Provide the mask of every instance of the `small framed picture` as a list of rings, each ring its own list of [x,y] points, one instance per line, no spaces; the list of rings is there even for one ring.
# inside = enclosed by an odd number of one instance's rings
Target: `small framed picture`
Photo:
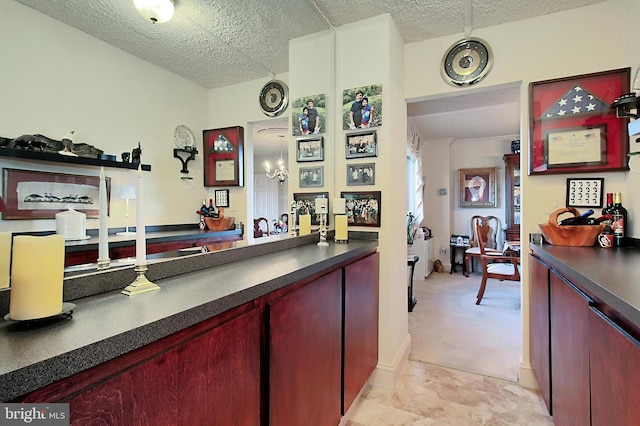
[[[346,211],[348,219],[348,226],[360,226],[381,227],[381,191],[371,191],[369,192],[341,192],[341,198],[345,198]]]
[[[603,207],[603,192],[604,178],[567,178],[566,191],[566,207]]]
[[[346,159],[354,158],[373,157],[377,157],[377,135],[375,130],[363,130],[352,132],[346,134]]]
[[[223,189],[221,190],[215,190],[215,206],[218,207],[229,207],[229,190],[227,189]]]
[[[364,163],[362,164],[347,164],[347,186],[366,185],[375,185],[375,163]]]
[[[324,186],[324,166],[317,166],[315,167],[301,167],[299,170],[299,185],[301,188],[308,187],[320,187]]]
[[[297,162],[305,162],[322,161],[324,160],[324,156],[323,137],[321,136],[314,137],[302,138],[297,139]]]
[[[328,202],[329,192],[317,192],[315,193],[294,193],[293,198],[296,205],[296,225],[299,224],[299,219],[300,215],[309,214],[311,215],[311,225],[320,225],[320,214],[316,212],[316,199],[321,198],[327,199],[327,212],[328,210]],[[327,226],[329,223],[329,215],[327,215]]]

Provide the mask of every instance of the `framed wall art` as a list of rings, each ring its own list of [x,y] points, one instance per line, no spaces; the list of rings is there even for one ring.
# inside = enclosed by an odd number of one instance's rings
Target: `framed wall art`
[[[375,85],[361,86],[343,90],[343,103],[342,110],[343,130],[354,130],[363,128],[376,127],[382,126],[383,108],[382,84],[373,84]]]
[[[317,192],[313,193],[294,193],[293,198],[296,205],[296,225],[299,224],[299,216],[303,214],[311,214],[311,225],[320,225],[320,214],[316,214],[316,209],[315,211],[316,204],[315,202],[316,198],[326,198],[328,201],[329,193],[327,192]],[[327,214],[326,225],[329,225],[329,218],[330,214]],[[327,212],[331,211],[327,200]]]
[[[220,190],[216,190],[214,191],[215,199],[215,206],[218,207],[228,207],[230,206],[229,201],[229,190],[227,189],[222,189]]]
[[[324,155],[323,136],[313,136],[315,137],[298,138],[296,142],[297,151],[297,162],[303,162],[324,161]]]
[[[603,192],[604,178],[567,178],[566,191],[566,207],[603,207]]]
[[[346,159],[369,157],[377,157],[377,135],[375,130],[362,130],[360,131],[350,132],[345,135],[346,141]]]
[[[360,226],[381,227],[381,191],[369,191],[367,192],[341,192],[341,198],[345,199],[346,210],[349,226]]]
[[[366,185],[375,185],[375,163],[363,163],[361,164],[347,164],[347,186]]]
[[[226,128],[206,130],[203,131],[204,187],[223,186],[243,186],[244,173],[243,154],[244,127],[236,126]]]
[[[100,180],[99,176],[90,176],[12,169],[4,168],[3,173],[3,179],[4,185],[3,196],[7,209],[2,215],[2,219],[50,219],[55,218],[55,214],[70,208],[86,214],[88,218],[99,218],[99,190]],[[110,197],[111,178],[106,177],[107,197],[107,204],[109,207]]]
[[[491,207],[496,207],[496,167],[491,168],[483,168],[459,169],[459,207],[464,208]]]
[[[301,188],[306,187],[320,187],[324,186],[324,166],[316,166],[314,167],[303,167],[299,168],[299,185]]]
[[[325,94],[316,94],[298,98],[292,101],[291,106],[291,113],[292,135],[297,137],[302,136],[324,133],[326,128],[326,107]]]
[[[629,92],[630,68],[624,68],[615,70],[531,83],[529,87],[530,106],[529,111],[530,117],[529,174],[553,174],[604,171],[627,170],[628,136],[627,128],[628,118],[617,118],[616,110],[610,106],[620,95]]]

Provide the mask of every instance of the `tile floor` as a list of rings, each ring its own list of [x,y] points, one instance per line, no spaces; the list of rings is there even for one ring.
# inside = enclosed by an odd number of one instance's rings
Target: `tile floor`
[[[401,379],[393,392],[374,387],[367,388],[352,408],[348,420],[342,423],[347,426],[449,425],[456,426],[475,425],[542,426],[553,425],[552,418],[548,415],[543,401],[537,393],[522,387],[513,382],[501,380],[421,362],[409,361],[403,370]]]

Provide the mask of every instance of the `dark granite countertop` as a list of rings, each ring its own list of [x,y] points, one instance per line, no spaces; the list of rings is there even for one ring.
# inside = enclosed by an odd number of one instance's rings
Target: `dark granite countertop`
[[[0,400],[7,401],[102,363],[215,316],[221,313],[346,261],[377,250],[377,240],[351,240],[346,244],[331,243],[328,247],[317,247],[317,236],[284,239],[279,245],[261,244],[218,252],[198,254],[149,265],[147,277],[160,286],[161,290],[130,297],[122,295],[119,291],[135,279],[133,268],[122,268],[115,271],[104,271],[65,280],[65,300],[72,300],[76,305],[72,319],[62,320],[43,327],[26,327],[21,323],[6,321],[0,322]],[[78,299],[67,297],[67,286],[75,282],[94,286],[103,285],[116,289]]]
[[[591,293],[598,303],[602,303],[612,308],[640,329],[640,249],[628,247],[609,249],[604,249],[597,247],[573,247],[557,246],[546,244],[538,245],[530,243],[532,251],[553,269],[575,284],[581,284],[587,292]]]

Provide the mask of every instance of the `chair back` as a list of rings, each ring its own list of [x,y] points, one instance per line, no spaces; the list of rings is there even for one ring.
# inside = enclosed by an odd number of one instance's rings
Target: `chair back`
[[[474,215],[471,219],[471,225],[472,233],[474,236],[474,240],[471,246],[479,246],[480,241],[484,243],[484,248],[488,247],[494,249],[498,249],[498,242],[497,240],[498,230],[500,226],[500,222],[498,218],[494,216],[486,216]],[[478,228],[476,233],[476,223]]]
[[[254,238],[258,238],[263,236],[264,234],[269,235],[269,225],[267,219],[263,217],[256,219],[254,219]],[[264,221],[266,230],[261,227],[261,222],[262,222]]]

